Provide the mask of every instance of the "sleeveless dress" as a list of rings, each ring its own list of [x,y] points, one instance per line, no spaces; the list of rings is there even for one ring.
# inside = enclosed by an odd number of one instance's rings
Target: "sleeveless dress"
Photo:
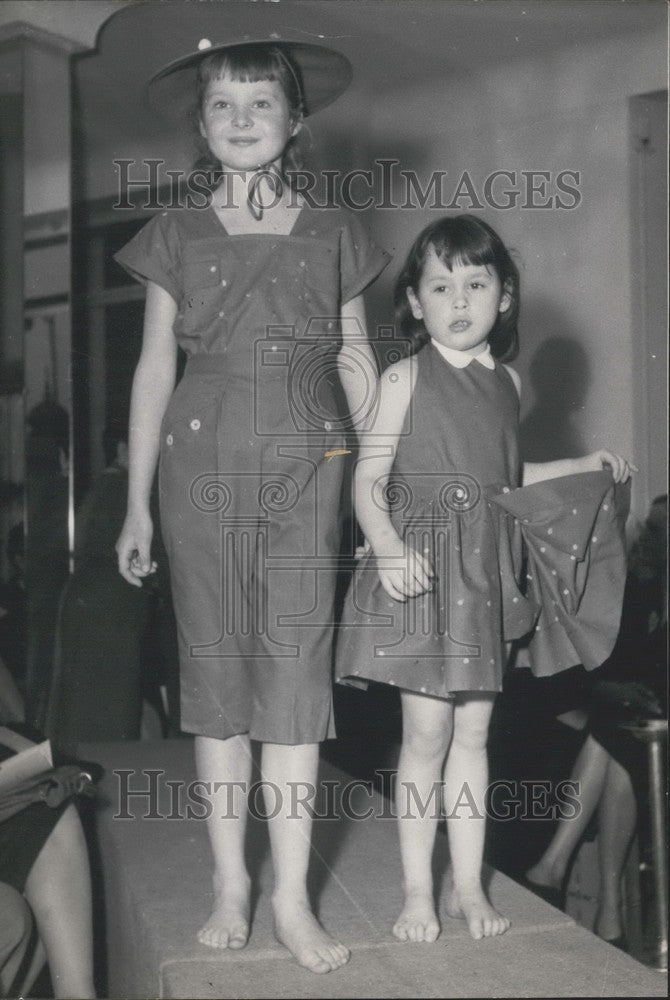
[[[341,456],[329,459],[329,452],[344,448],[346,427],[338,400],[337,351],[340,344],[340,306],[360,293],[384,268],[390,257],[371,242],[357,219],[340,209],[318,211],[304,205],[289,235],[229,235],[212,209],[168,211],[153,218],[115,257],[133,275],[159,283],[179,305],[173,333],[188,356],[185,372],[171,399],[162,423],[159,483],[162,528],[168,557],[179,636],[183,730],[221,739],[243,732],[258,740],[288,744],[312,743],[333,735],[331,686],[333,613],[343,466]]]
[[[493,371],[473,359],[465,368],[453,367],[430,342],[416,356],[417,378],[384,498],[397,534],[431,561],[434,577],[432,590],[403,602],[393,600],[381,586],[374,554],[369,551],[355,572],[345,601],[337,647],[336,680],[364,688],[372,680],[444,699],[459,691],[501,691],[506,655],[503,642],[529,636],[529,656],[535,673],[552,674],[582,661],[590,670],[607,658],[616,638],[625,576],[624,524],[628,491],[616,491],[609,472],[577,474],[519,488],[521,469],[518,442],[519,397],[508,371],[497,362]],[[365,461],[365,446],[358,459]]]

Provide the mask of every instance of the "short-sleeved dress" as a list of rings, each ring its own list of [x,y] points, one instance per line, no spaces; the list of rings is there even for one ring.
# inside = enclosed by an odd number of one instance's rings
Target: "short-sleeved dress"
[[[391,599],[380,583],[375,555],[369,551],[355,572],[345,602],[338,638],[335,679],[360,687],[373,680],[445,699],[459,691],[500,691],[506,657],[503,642],[532,634],[531,652],[540,651],[533,663],[537,673],[553,673],[580,662],[591,668],[603,662],[616,639],[625,572],[622,510],[613,502],[614,485],[610,473],[585,473],[519,488],[521,468],[518,444],[519,397],[507,368],[496,362],[493,370],[473,359],[464,369],[452,366],[430,342],[416,355],[417,379],[388,482],[377,501],[386,505],[398,535],[429,558],[435,575],[431,591],[401,603]]]
[[[179,306],[173,333],[188,356],[185,372],[170,401],[162,423],[159,483],[162,529],[168,555],[179,634],[183,730],[220,739],[244,732],[259,740],[287,744],[315,743],[333,734],[331,691],[333,612],[343,461],[344,432],[336,360],[340,339],[340,306],[363,291],[385,267],[389,256],[371,242],[357,219],[340,208],[320,211],[306,205],[299,210],[290,235],[228,234],[213,209],[185,209],[158,214],[115,256],[118,262],[141,280],[151,280],[166,289]]]

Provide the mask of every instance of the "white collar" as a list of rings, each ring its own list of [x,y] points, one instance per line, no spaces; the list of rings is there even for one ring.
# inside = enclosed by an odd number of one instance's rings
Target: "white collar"
[[[432,338],[431,339],[432,344],[445,359],[449,363],[455,368],[462,369],[468,366],[471,361],[475,360],[491,371],[495,369],[495,361],[491,353],[490,347],[488,342],[480,354],[476,356],[472,356],[463,352],[452,349],[441,344]]]

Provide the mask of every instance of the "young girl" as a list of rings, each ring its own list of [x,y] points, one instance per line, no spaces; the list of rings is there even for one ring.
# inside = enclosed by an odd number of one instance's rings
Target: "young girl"
[[[465,918],[473,938],[502,934],[510,922],[490,905],[482,886],[488,727],[496,691],[501,687],[505,640],[526,634],[537,616],[537,608],[518,590],[513,575],[513,527],[505,540],[488,498],[526,484],[610,466],[617,482],[629,478],[628,463],[604,449],[584,458],[521,467],[517,440],[519,377],[502,362],[516,355],[519,284],[518,270],[497,234],[477,217],[465,215],[433,222],[416,240],[395,289],[398,324],[417,353],[390,366],[382,375],[375,427],[364,436],[355,478],[355,509],[369,549],[348,593],[338,654],[338,679],[355,684],[374,680],[401,688],[403,740],[397,775],[397,802],[405,903],[393,930],[400,940],[435,941],[441,931],[435,908],[431,860],[439,812],[432,800],[442,778],[451,860],[447,913]]]
[[[360,340],[366,324],[360,292],[383,270],[388,256],[372,244],[356,220],[340,210],[318,211],[303,202],[285,181],[284,170],[304,117],[333,100],[350,82],[350,66],[340,54],[319,46],[278,42],[213,45],[204,38],[194,53],[158,74],[151,85],[154,103],[172,112],[183,107],[186,93],[196,94],[196,124],[221,172],[209,207],[159,213],[116,257],[147,285],[144,339],[132,391],[128,513],[117,547],[121,575],[136,586],[151,571],[149,493],[159,450],[161,514],[179,628],[183,729],[196,734],[196,764],[202,781],[237,783],[236,819],[223,819],[215,802],[208,828],[214,857],[215,909],[197,937],[210,947],[242,948],[248,939],[250,879],[244,861],[246,796],[251,774],[250,738],[263,743],[261,764],[275,873],[273,908],[277,937],[304,967],[321,974],[346,963],[350,952],[321,928],[310,909],[306,889],[311,830],[308,810],[298,818],[290,815],[291,787],[316,785],[319,741],[333,735],[330,685],[332,617],[344,440],[335,402],[338,371],[348,400],[360,404],[364,381],[375,368],[371,348]],[[173,395],[178,345],[188,353],[185,375]]]

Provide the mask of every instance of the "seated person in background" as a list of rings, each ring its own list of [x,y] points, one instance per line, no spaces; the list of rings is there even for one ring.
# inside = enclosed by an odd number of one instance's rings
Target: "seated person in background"
[[[0,883],[24,896],[33,913],[40,941],[48,962],[55,997],[94,998],[91,881],[87,847],[76,806],[66,801],[53,808],[42,802],[34,803],[0,822]],[[5,959],[9,969],[0,972],[3,989],[9,987],[21,963],[16,951],[25,948],[21,931],[21,911],[16,909],[16,899],[10,893],[9,902],[16,916],[8,932],[9,952]],[[0,744],[0,761],[32,744],[23,736],[5,731]],[[39,960],[32,963],[32,973],[39,971]],[[17,984],[28,989],[30,984]],[[12,937],[16,943],[12,949]]]
[[[0,881],[0,996],[7,997],[27,993],[32,985],[32,979],[22,974],[31,939],[32,919],[29,908],[22,896],[12,887]]]
[[[26,656],[26,597],[25,574],[24,539],[23,523],[18,523],[12,527],[7,538],[6,552],[10,570],[9,578],[5,581],[0,582],[0,658],[13,683],[12,689],[17,691],[23,701],[25,690]]]
[[[528,886],[555,905],[562,904],[570,862],[593,816],[597,812],[600,879],[600,890],[594,930],[602,938],[620,947],[625,945],[620,901],[621,877],[637,823],[637,798],[646,788],[646,761],[644,747],[620,726],[621,722],[661,715],[666,701],[667,594],[666,589],[667,546],[667,495],[655,499],[642,532],[631,551],[620,633],[611,658],[596,672],[591,681],[586,738],[573,768],[571,780],[579,783],[581,812],[573,819],[561,819],[552,840],[539,861],[525,873]]]
[[[120,424],[106,429],[104,443],[107,466],[83,501],[77,517],[75,536],[75,570],[64,589],[58,621],[55,677],[46,732],[63,750],[73,751],[80,742],[139,739],[142,706],[140,644],[148,622],[148,593],[146,588],[131,587],[119,574],[114,546],[125,517],[128,483],[127,429]]]

